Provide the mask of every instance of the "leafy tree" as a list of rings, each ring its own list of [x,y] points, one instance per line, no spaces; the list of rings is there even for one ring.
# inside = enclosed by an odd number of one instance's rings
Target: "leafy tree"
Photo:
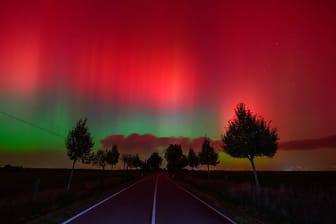
[[[84,118],[86,119],[80,119],[77,123],[75,128],[70,131],[69,132],[65,142],[67,150],[67,154],[69,158],[73,161],[72,168],[69,178],[67,187],[67,191],[69,191],[71,186],[72,179],[75,167],[75,165],[77,161],[81,161],[83,163],[89,163],[90,161],[90,153],[94,144],[94,142],[92,138],[86,123],[88,119]]]
[[[193,171],[193,169],[198,167],[200,162],[199,160],[199,156],[196,154],[192,148],[191,147],[188,153],[187,160],[188,160],[188,164],[192,169]]]
[[[105,167],[107,163],[107,152],[103,150],[99,150],[94,154],[92,154],[91,159],[93,163],[93,165],[98,165],[96,166],[102,167],[103,170],[105,170]]]
[[[127,169],[127,171],[129,167],[131,168],[135,168],[142,167],[144,162],[139,158],[138,154],[134,155],[128,154],[123,154],[122,156],[122,160],[124,164],[124,169]]]
[[[183,155],[181,145],[175,144],[170,144],[166,150],[165,154],[164,156],[167,161],[167,168],[169,171],[173,171],[173,172],[181,169],[187,165],[188,165],[188,163],[186,157]]]
[[[132,163],[132,155],[128,154],[123,154],[122,157],[122,161],[124,165],[124,169],[127,169],[127,171],[129,167],[130,167]]]
[[[235,109],[235,118],[228,122],[228,129],[226,133],[222,136],[223,148],[228,154],[234,157],[241,158],[247,158],[250,162],[253,169],[253,173],[258,191],[260,187],[258,179],[254,162],[254,158],[258,156],[262,156],[273,157],[276,152],[278,144],[278,135],[276,129],[269,126],[271,122],[267,122],[261,117],[254,114],[248,109],[246,107],[244,103],[239,103]]]
[[[141,168],[142,167],[144,162],[139,158],[138,154],[134,155],[136,156],[131,156],[131,167],[137,168]]]
[[[159,170],[162,163],[162,159],[159,154],[160,153],[155,152],[154,153],[153,152],[149,158],[148,157],[147,164],[149,169],[152,170]]]
[[[218,154],[210,144],[210,140],[207,138],[206,137],[202,145],[202,150],[199,154],[200,162],[200,164],[207,165],[208,172],[208,176],[210,172],[210,165],[216,166],[219,163],[218,158]]]
[[[106,162],[111,165],[111,169],[113,169],[113,166],[118,163],[120,154],[118,150],[117,145],[113,145],[112,149],[108,151],[107,152],[106,158]]]
[[[188,167],[188,160],[187,158],[183,153],[177,164],[177,169],[180,170],[184,169],[187,165]]]

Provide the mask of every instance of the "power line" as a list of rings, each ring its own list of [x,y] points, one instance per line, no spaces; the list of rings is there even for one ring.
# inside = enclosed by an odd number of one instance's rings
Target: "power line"
[[[27,125],[31,126],[35,128],[43,131],[55,136],[62,138],[64,138],[64,136],[63,136],[58,133],[53,131],[40,126],[28,121],[13,115],[2,111],[0,111],[0,115],[1,114],[12,119],[26,124]]]

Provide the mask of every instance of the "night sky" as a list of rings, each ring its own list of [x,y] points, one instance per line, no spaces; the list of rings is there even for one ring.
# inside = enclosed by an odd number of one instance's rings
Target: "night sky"
[[[0,166],[10,163],[27,167],[70,167],[71,162],[66,157],[64,138],[79,118],[86,117],[96,143],[95,149],[118,143],[121,153],[139,153],[144,158],[153,151],[161,151],[171,143],[180,143],[186,152],[192,145],[198,152],[202,136],[212,137],[215,148],[221,150],[219,140],[234,112],[234,107],[242,101],[254,112],[273,122],[272,126],[278,129],[280,140],[279,150],[274,158],[257,160],[257,168],[281,170],[315,170],[336,169],[336,13],[336,1],[311,1],[273,0],[251,1],[177,0],[147,1],[125,0],[116,1],[70,0],[39,1],[35,0],[2,0],[0,4]],[[233,159],[221,152],[221,163],[218,169],[249,169],[248,161]]]

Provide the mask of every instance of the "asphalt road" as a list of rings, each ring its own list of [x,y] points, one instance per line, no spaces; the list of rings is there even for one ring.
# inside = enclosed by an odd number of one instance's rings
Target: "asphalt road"
[[[103,201],[65,221],[64,224],[69,223],[73,224],[77,223],[86,224],[99,223],[103,224],[107,223],[130,224],[166,224],[164,223],[176,224],[183,223],[202,224],[233,223],[224,217],[218,214],[212,209],[193,197],[178,186],[165,174],[154,174],[145,177],[141,180],[133,185],[111,196]]]

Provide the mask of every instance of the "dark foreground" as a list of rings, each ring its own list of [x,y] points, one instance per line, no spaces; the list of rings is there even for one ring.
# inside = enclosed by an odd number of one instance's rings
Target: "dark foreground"
[[[226,212],[230,212],[237,221],[244,223],[270,223],[274,224],[291,223],[303,223],[307,224],[320,223],[334,223],[336,219],[336,213],[333,211],[336,206],[336,172],[258,172],[262,190],[258,193],[256,189],[253,177],[252,172],[234,172],[216,171],[211,173],[209,178],[207,172],[196,171],[198,172],[183,172],[176,176],[176,179],[186,187],[198,194],[206,197],[214,203],[219,205],[224,208]],[[246,217],[245,221],[240,221],[241,217]]]
[[[106,219],[112,219],[111,223],[226,223],[226,220],[183,191],[178,185],[192,192],[239,223],[270,223],[274,224],[291,223],[334,223],[336,216],[334,209],[336,205],[336,172],[258,172],[262,188],[260,194],[256,193],[252,172],[229,172],[223,171],[211,172],[209,178],[207,172],[197,171],[186,171],[176,174],[173,179],[169,178],[167,173],[162,173],[157,182],[157,196],[154,202],[154,197],[157,174],[148,174],[143,177],[143,172],[139,170],[121,171],[79,170],[75,171],[71,192],[65,192],[69,170],[49,169],[26,169],[10,170],[0,169],[0,211],[1,223],[61,223],[109,196],[126,189],[100,205],[74,219],[69,223],[78,223],[81,219],[90,220],[94,223],[104,223]]]
[[[131,223],[137,223],[141,224],[156,223],[160,224],[171,223],[180,224],[191,223],[195,224],[202,223],[232,223],[196,199],[191,196],[180,188],[165,174],[151,174],[124,191],[107,200],[103,203],[95,207],[64,222],[65,223]]]
[[[59,223],[64,217],[77,211],[84,209],[93,203],[100,200],[113,192],[118,191],[141,177],[143,173],[139,170],[122,171],[82,170],[75,170],[70,192],[66,192],[67,183],[70,170],[64,169],[36,169],[23,168],[19,169],[0,169],[0,211],[1,223],[25,223],[30,221],[34,221],[40,217],[44,219],[33,223]]]

